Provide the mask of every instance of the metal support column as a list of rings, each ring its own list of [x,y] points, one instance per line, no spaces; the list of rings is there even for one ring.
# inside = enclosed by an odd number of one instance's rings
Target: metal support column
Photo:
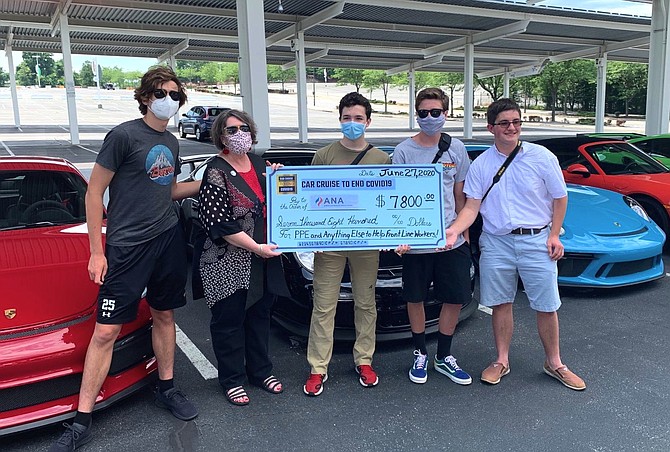
[[[18,103],[18,95],[16,87],[15,69],[13,60],[12,47],[7,45],[5,48],[8,62],[8,66],[10,81],[10,87],[14,119],[15,127],[20,128],[20,119]]]
[[[666,101],[670,95],[670,30],[668,26],[670,22],[670,0],[653,0],[649,57],[645,134],[650,135],[667,133],[670,119],[670,103]]]
[[[254,152],[261,153],[271,147],[270,132],[269,103],[267,84],[266,49],[264,15],[264,0],[236,0],[239,47],[239,70],[243,109],[252,116],[258,128],[257,144]]]
[[[465,45],[464,62],[465,67],[464,74],[464,124],[463,137],[470,140],[473,136],[473,123],[474,101],[474,46],[471,42]]]
[[[76,99],[75,86],[73,74],[71,52],[68,17],[64,12],[60,12],[59,18],[61,37],[62,54],[64,70],[66,96],[70,133],[71,145],[80,145],[78,122],[76,107]]]
[[[415,100],[416,96],[415,89],[415,72],[412,64],[410,62],[410,69],[408,73],[409,85],[409,109],[408,113],[409,117],[409,130],[414,130],[415,126]]]
[[[504,73],[503,84],[503,97],[506,98],[510,98],[510,73],[508,69],[506,69]]]
[[[171,68],[175,71],[176,74],[177,68],[176,63],[176,59],[175,55],[171,53],[170,58],[170,64]],[[173,125],[176,129],[178,127],[179,119],[180,115],[179,110],[173,117]]]
[[[595,132],[599,133],[603,132],[604,128],[605,104],[606,92],[606,82],[607,60],[607,53],[603,53],[601,57],[596,59],[597,73],[596,107],[595,122]]]
[[[308,121],[307,98],[307,94],[306,65],[304,49],[304,32],[300,31],[296,35],[295,39],[291,43],[291,48],[295,51],[296,67],[296,81],[297,89],[298,111],[298,121],[299,143],[308,143]]]

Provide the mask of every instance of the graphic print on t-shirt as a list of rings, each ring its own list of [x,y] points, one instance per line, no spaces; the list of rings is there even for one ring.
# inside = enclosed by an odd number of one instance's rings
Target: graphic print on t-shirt
[[[164,145],[155,145],[148,153],[146,160],[145,167],[148,175],[151,180],[161,185],[168,185],[172,183],[173,176],[175,168],[173,155],[170,149]]]

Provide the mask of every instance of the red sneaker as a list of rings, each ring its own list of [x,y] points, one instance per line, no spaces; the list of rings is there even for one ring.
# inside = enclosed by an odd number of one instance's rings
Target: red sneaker
[[[327,374],[311,374],[307,380],[303,388],[304,393],[309,396],[316,396],[320,395],[323,391],[323,384],[328,378]]]
[[[362,386],[367,387],[374,387],[379,383],[379,379],[376,373],[370,365],[361,365],[356,367],[356,371],[360,376],[359,381]]]

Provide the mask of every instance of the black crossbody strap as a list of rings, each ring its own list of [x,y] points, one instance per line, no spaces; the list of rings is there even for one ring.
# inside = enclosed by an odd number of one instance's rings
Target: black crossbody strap
[[[351,165],[356,165],[360,162],[367,152],[367,151],[373,147],[373,145],[372,144],[368,144],[368,145],[364,150],[360,152],[352,162]]]
[[[484,195],[481,201],[483,203],[484,199],[486,198],[490,191],[493,187],[500,179],[512,161],[516,156],[521,147],[521,141],[518,141],[517,145],[514,149],[509,155],[505,161],[496,173],[493,179],[493,182]]]
[[[440,139],[438,143],[438,150],[433,159],[432,164],[437,163],[439,159],[440,159],[444,152],[448,150],[451,144],[452,139],[451,136],[446,133],[441,133]]]

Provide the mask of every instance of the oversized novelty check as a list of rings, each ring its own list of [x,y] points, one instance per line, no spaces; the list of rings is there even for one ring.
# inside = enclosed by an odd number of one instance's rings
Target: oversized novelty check
[[[380,249],[394,248],[405,243],[415,248],[433,248],[445,246],[442,189],[442,165],[335,165],[330,166],[289,166],[267,173],[267,220],[268,242],[277,244],[282,252],[317,250],[326,251]]]

